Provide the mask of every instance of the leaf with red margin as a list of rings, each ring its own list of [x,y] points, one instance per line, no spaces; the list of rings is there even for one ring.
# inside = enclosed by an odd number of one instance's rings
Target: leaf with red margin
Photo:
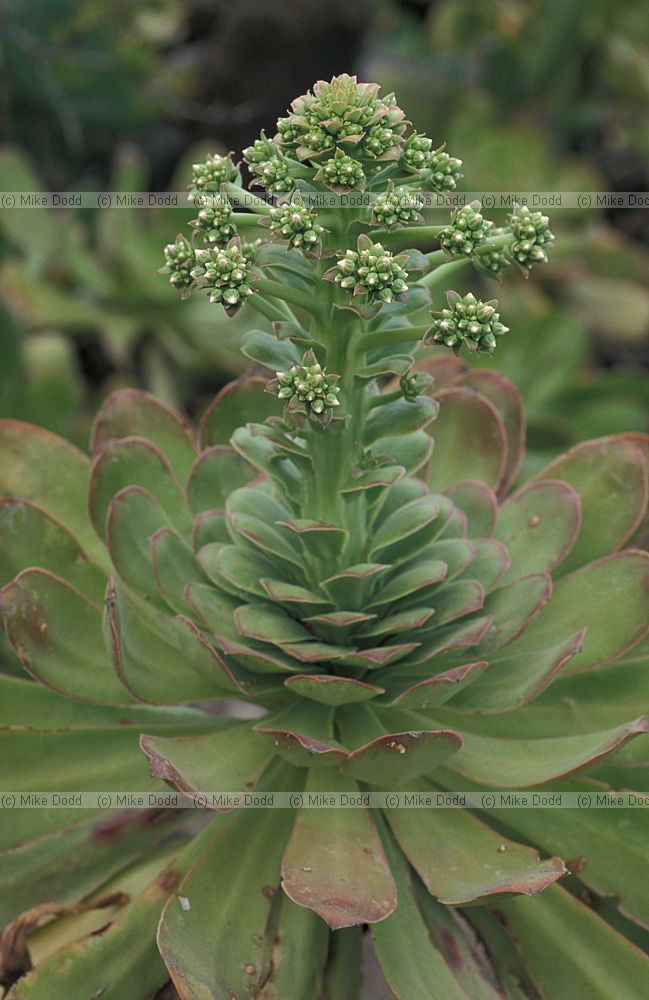
[[[78,538],[80,544],[90,558],[103,568],[108,566],[105,550],[97,538],[88,519],[86,507],[86,491],[90,462],[84,454],[67,441],[43,429],[20,421],[0,420],[0,494],[33,501],[50,513]]]
[[[454,695],[453,709],[482,713],[503,712],[522,705],[534,699],[553,679],[565,664],[581,651],[585,634],[584,630],[573,635],[563,642],[549,647],[523,653],[517,651],[516,642],[507,649],[506,655],[497,654],[490,658],[489,669],[471,691],[460,693],[457,700]]]
[[[120,683],[112,667],[102,639],[102,621],[100,609],[63,580],[46,570],[36,568],[23,571],[0,591],[0,607],[4,616],[7,636],[27,672],[53,690],[76,700],[102,703],[131,704],[133,699]]]
[[[0,500],[0,549],[2,553],[2,565],[0,569],[0,585],[4,585],[23,570],[37,566],[50,572],[63,579],[89,598],[95,604],[102,603],[107,580],[104,572],[91,562],[72,533],[43,508],[29,501],[21,499],[5,498]]]
[[[258,992],[267,971],[264,959],[265,939],[275,893],[279,890],[281,857],[294,820],[294,812],[288,809],[246,809],[231,818],[203,852],[170,898],[163,912],[158,931],[159,949],[180,995],[188,1000],[251,996]],[[257,787],[275,791],[295,792],[302,787],[303,777],[297,769],[271,765]],[[181,906],[181,898],[190,904]]]
[[[483,483],[476,480],[467,479],[459,481],[445,488],[443,492],[451,498],[456,506],[460,508],[468,519],[468,536],[474,538],[491,537],[496,520],[498,504],[495,492]]]
[[[199,437],[203,448],[228,444],[233,433],[241,425],[243,413],[248,423],[263,423],[267,417],[279,414],[279,405],[276,397],[265,391],[268,379],[257,377],[235,379],[221,389],[201,418],[199,429]]]
[[[493,538],[486,539],[474,539],[472,543],[475,550],[475,556],[468,568],[466,576],[480,581],[488,593],[502,580],[510,565],[509,553],[503,543]]]
[[[438,706],[443,704],[460,692],[467,686],[473,684],[481,675],[488,665],[487,661],[476,661],[476,662],[454,667],[435,676],[409,686],[389,702],[396,707],[416,711]],[[391,696],[395,690],[391,687]],[[380,703],[385,705],[385,699]]]
[[[501,901],[493,911],[495,917],[506,929],[517,950],[522,953],[527,969],[545,997],[597,1000],[635,1000],[645,996],[649,974],[649,957],[572,894],[554,885],[530,907],[524,900]]]
[[[252,731],[250,724],[243,724],[202,735],[170,738],[141,734],[140,747],[148,759],[151,776],[163,780],[179,791],[188,795],[203,794],[207,808],[217,811],[228,811],[236,806],[223,802],[217,793],[242,793],[253,789],[257,780],[270,761],[272,752],[267,743]]]
[[[499,493],[503,495],[515,480],[520,470],[525,452],[525,416],[521,397],[512,382],[499,373],[486,370],[474,370],[466,373],[463,377],[460,384],[475,390],[490,400],[498,412],[504,426],[508,444],[506,465],[502,481],[499,485]]]
[[[483,611],[493,616],[493,623],[480,645],[480,654],[484,655],[505,646],[526,630],[547,603],[552,593],[552,580],[546,573],[535,573],[501,586],[491,592],[485,600]]]
[[[553,461],[532,480],[558,479],[567,482],[580,495],[582,516],[581,530],[572,551],[561,567],[561,573],[569,572],[622,547],[639,525],[647,509],[648,489],[647,461],[641,445],[646,436],[622,434],[583,443]]]
[[[506,545],[511,561],[504,580],[509,581],[526,574],[541,571],[550,572],[562,563],[572,548],[579,534],[581,523],[581,507],[579,494],[567,484],[557,480],[543,480],[529,483],[508,499],[500,508],[493,536]]]
[[[492,897],[507,894],[537,895],[568,872],[560,858],[553,857],[542,861],[533,849],[504,839],[464,809],[431,810],[395,808],[386,811],[389,823],[402,849],[432,895],[446,905],[465,905]],[[435,790],[429,783],[421,781],[414,786],[413,791],[429,795],[434,802]],[[507,850],[499,850],[504,843]]]
[[[431,490],[440,491],[461,480],[475,479],[496,490],[503,480],[507,461],[507,440],[504,425],[497,410],[486,397],[468,388],[454,387],[441,390],[437,395],[441,410],[431,432],[436,442],[430,464],[429,483]]]
[[[303,809],[299,812],[282,861],[282,889],[295,903],[313,910],[334,930],[360,924],[381,921],[397,908],[397,891],[378,834],[368,811],[364,809],[324,808],[320,809]],[[355,781],[337,772],[322,772],[312,768],[308,773],[305,795],[314,795],[329,792],[359,794],[359,788]]]
[[[286,679],[284,684],[289,690],[293,691],[301,696],[328,706],[336,706],[366,701],[385,693],[383,688],[350,678],[343,678],[328,674],[319,675],[297,675]]]
[[[649,553],[633,550],[628,550],[609,555],[559,579],[554,585],[552,599],[543,613],[521,640],[521,651],[554,644],[556,637],[586,629],[582,652],[578,653],[570,665],[570,672],[584,670],[613,661],[637,644],[649,631]]]
[[[204,450],[192,465],[185,489],[185,493],[190,510],[196,515],[211,509],[224,509],[228,496],[233,490],[247,485],[256,478],[257,473],[233,448],[223,445],[216,445]]]
[[[358,780],[366,783],[390,788],[403,786],[425,774],[430,773],[459,751],[462,745],[462,738],[453,730],[433,729],[388,733],[352,751],[342,770]],[[389,722],[386,714],[385,723]]]
[[[162,451],[182,484],[185,480],[196,457],[196,448],[192,432],[179,415],[149,393],[135,388],[125,388],[112,393],[105,401],[97,413],[91,435],[91,454],[95,455],[110,441],[136,436],[146,438]]]
[[[618,727],[599,732],[569,736],[530,740],[510,740],[487,736],[468,731],[462,724],[457,728],[465,744],[448,766],[470,780],[483,785],[501,788],[521,788],[542,785],[562,779],[591,767],[619,749],[632,738],[647,732],[647,719],[641,717]],[[457,716],[452,723],[457,726]]]

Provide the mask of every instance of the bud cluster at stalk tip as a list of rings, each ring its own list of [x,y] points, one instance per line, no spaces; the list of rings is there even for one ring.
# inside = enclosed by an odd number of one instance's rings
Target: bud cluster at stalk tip
[[[223,247],[236,236],[236,227],[231,223],[232,212],[230,202],[226,195],[221,193],[210,199],[210,203],[200,210],[196,219],[191,221],[190,225],[201,238],[205,244]]]
[[[389,230],[400,225],[406,225],[424,220],[420,212],[421,202],[421,195],[406,187],[395,188],[393,182],[389,180],[386,192],[379,194],[374,202],[372,219],[373,223]]]
[[[192,274],[192,269],[195,264],[195,252],[188,240],[183,235],[177,235],[175,243],[166,245],[164,249],[165,266],[159,269],[158,274],[169,274],[169,281],[172,286],[182,292],[184,296],[188,295],[194,280]]]
[[[347,190],[363,190],[366,179],[362,164],[348,155],[337,149],[335,155],[324,163],[316,174],[315,179],[320,181],[333,191],[341,193]]]
[[[192,164],[192,181],[190,185],[190,198],[197,193],[218,191],[221,185],[226,182],[235,180],[237,176],[237,170],[232,160],[231,155],[223,156],[216,154],[209,154],[204,162]]]
[[[285,204],[271,209],[269,215],[270,233],[277,240],[286,240],[291,248],[310,251],[315,251],[321,246],[321,237],[324,232],[323,227],[318,224],[316,214],[310,211],[299,201],[291,201],[291,204]]]
[[[261,137],[243,151],[243,157],[253,176],[251,184],[263,187],[271,194],[282,194],[291,193],[295,187],[295,182],[289,175],[289,165],[277,146],[262,133]]]
[[[356,250],[348,249],[335,266],[325,273],[324,277],[328,280],[332,280],[354,296],[365,295],[370,302],[389,303],[402,296],[408,291],[408,273],[402,265],[408,259],[404,256],[395,257],[379,243],[373,243],[369,237],[363,235],[358,238]]]
[[[277,372],[275,379],[268,383],[267,390],[276,393],[279,398],[287,401],[288,410],[301,412],[323,424],[327,424],[331,419],[334,408],[340,405],[338,397],[340,390],[336,385],[339,375],[329,373],[318,363],[314,353],[310,351],[304,355],[301,366],[294,365],[286,372]]]
[[[490,230],[493,226],[492,222],[485,220],[480,211],[480,203],[476,201],[458,209],[453,213],[450,225],[444,229],[440,237],[441,247],[452,256],[469,256],[473,255],[477,247],[484,243]]]
[[[408,172],[420,174],[427,180],[432,191],[440,193],[454,190],[461,176],[460,169],[463,162],[459,159],[451,156],[446,152],[444,144],[434,151],[432,140],[425,135],[414,133],[404,143],[401,164]]]
[[[492,354],[496,346],[496,338],[507,332],[509,328],[502,324],[496,311],[497,301],[480,302],[470,291],[463,297],[454,291],[448,291],[447,295],[448,307],[433,315],[434,322],[426,337],[426,341],[444,344],[458,354],[463,342],[472,353],[477,351]]]
[[[221,303],[231,316],[253,292],[249,283],[250,277],[250,259],[242,252],[239,239],[235,238],[224,248],[211,248],[195,251],[196,264],[191,273],[198,286],[208,288],[210,302]]]
[[[517,209],[509,218],[510,227],[513,235],[513,241],[511,247],[512,256],[526,273],[534,264],[547,262],[546,248],[553,242],[554,236],[549,227],[549,218],[538,211],[531,213],[528,207],[524,206]]]

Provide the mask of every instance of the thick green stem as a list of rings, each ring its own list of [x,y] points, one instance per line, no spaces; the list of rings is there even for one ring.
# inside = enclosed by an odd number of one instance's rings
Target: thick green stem
[[[317,298],[311,294],[288,285],[266,278],[260,278],[255,284],[255,289],[260,292],[275,297],[279,298],[298,306],[313,314],[318,314],[321,310]]]
[[[264,215],[268,215],[271,211],[272,205],[267,204],[263,199],[257,197],[238,185],[227,183],[224,186],[226,194],[251,211],[257,213]]]

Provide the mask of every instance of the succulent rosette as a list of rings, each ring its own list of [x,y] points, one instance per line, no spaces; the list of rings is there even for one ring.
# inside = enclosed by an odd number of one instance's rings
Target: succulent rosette
[[[122,388],[107,399],[95,419],[88,458],[67,442],[31,425],[0,421],[0,599],[7,637],[30,679],[2,674],[3,793],[120,793],[125,809],[62,808],[0,813],[2,907],[7,924],[0,949],[0,980],[13,1000],[179,997],[183,1000],[351,1000],[361,996],[360,972],[366,934],[392,994],[404,1000],[562,1000],[640,998],[647,987],[649,907],[639,864],[646,858],[646,823],[641,810],[553,809],[545,794],[649,790],[645,711],[649,697],[649,555],[639,545],[647,527],[649,436],[629,434],[585,442],[522,484],[525,422],[517,389],[493,370],[470,370],[460,357],[413,351],[430,332],[430,306],[455,260],[404,284],[399,259],[385,253],[383,234],[357,243],[332,213],[321,234],[342,261],[352,259],[353,286],[324,280],[328,261],[276,244],[259,248],[250,287],[238,243],[196,252],[198,278],[227,310],[255,304],[271,328],[247,330],[241,349],[261,372],[222,388],[193,432],[183,418],[143,391]],[[302,122],[326,96],[326,117],[354,124],[347,141],[356,147],[393,105],[376,117],[377,90],[345,82],[298,105],[283,132],[298,144]],[[345,288],[371,304],[378,274],[381,311],[350,310]],[[181,793],[200,808],[172,809],[171,797]],[[498,788],[513,795],[510,809],[493,799]],[[534,811],[515,807],[534,794],[541,796]],[[351,808],[328,807],[331,795],[347,798]],[[292,808],[271,808],[278,795],[287,796]],[[463,808],[468,793],[479,796],[478,806]],[[365,796],[384,792],[381,808]]]

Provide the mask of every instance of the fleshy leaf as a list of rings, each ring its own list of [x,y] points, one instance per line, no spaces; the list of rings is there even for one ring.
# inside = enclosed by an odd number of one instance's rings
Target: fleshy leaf
[[[104,568],[107,564],[105,553],[88,520],[86,508],[86,487],[90,463],[85,455],[68,442],[43,429],[16,421],[2,420],[0,424],[0,494],[31,500],[41,506],[71,531],[91,559]]]
[[[635,435],[619,435],[582,443],[549,464],[534,480],[557,479],[564,481],[574,488],[580,497],[582,517],[580,533],[570,555],[562,565],[561,572],[568,572],[620,548],[630,538],[646,510],[648,492],[647,475],[647,463],[640,443],[635,443]],[[638,439],[645,440],[644,436],[638,435]]]
[[[497,499],[493,491],[483,483],[476,480],[467,479],[459,481],[445,488],[444,493],[452,499],[455,505],[461,509],[467,518],[469,538],[491,537],[496,520],[497,510]]]
[[[251,790],[272,756],[267,743],[251,730],[250,724],[236,726],[214,733],[197,736],[178,737],[173,739],[144,735],[140,736],[140,745],[148,759],[152,776],[163,780],[185,794],[205,793],[207,807],[219,810],[233,808],[228,805],[223,805],[215,793],[239,793]]]
[[[562,1000],[574,1000],[578,997],[587,997],[591,1000],[609,1000],[613,996],[620,1000],[635,1000],[645,994],[649,967],[649,958],[622,935],[571,894],[558,887],[552,887],[531,905],[527,900],[510,900],[499,903],[494,911],[496,918],[507,930],[524,956],[529,971],[546,996]]]
[[[158,942],[161,954],[181,995],[199,1000],[216,997],[246,997],[257,991],[265,977],[263,944],[273,900],[279,885],[281,855],[294,818],[292,810],[275,809],[243,810],[235,816],[201,854],[164,909],[158,932]],[[267,787],[275,791],[295,791],[300,773],[289,768],[268,771]]]
[[[102,602],[106,584],[106,577],[86,556],[74,536],[45,510],[29,501],[8,498],[0,500],[0,547],[2,551],[1,586],[6,583],[23,570],[37,566],[47,570],[64,580],[83,593],[96,604]]]
[[[63,580],[45,570],[32,569],[24,571],[0,592],[0,602],[8,637],[26,670],[53,690],[73,698],[93,702],[128,703],[134,700],[121,685],[108,658],[101,636],[101,612],[82,595]]]
[[[544,480],[528,484],[506,501],[499,510],[494,536],[506,545],[511,561],[505,580],[509,581],[521,576],[540,571],[549,572],[562,563],[573,546],[579,534],[581,519],[580,496],[567,484],[552,480]]]
[[[402,849],[432,895],[447,905],[464,905],[493,896],[516,893],[536,896],[567,872],[561,859],[554,857],[542,861],[533,849],[503,839],[469,812],[462,809],[402,809],[387,809],[388,820]],[[436,794],[432,786],[422,783],[416,785],[419,793],[430,795],[434,803]],[[498,850],[504,842],[507,850]]]
[[[525,451],[525,420],[521,398],[515,386],[506,378],[498,373],[486,370],[474,370],[467,373],[462,379],[462,386],[466,386],[479,392],[491,402],[496,409],[502,421],[507,439],[507,460],[503,480],[500,486],[500,492],[504,494],[519,474]]]
[[[267,380],[259,377],[238,379],[227,384],[216,396],[202,417],[199,430],[201,443],[203,448],[218,444],[227,445],[233,433],[241,424],[242,413],[246,416],[247,422],[262,423],[268,416],[279,415],[280,407],[276,397],[265,391]]]
[[[441,390],[437,395],[440,405],[440,412],[431,433],[436,441],[430,465],[429,480],[431,490],[440,491],[461,480],[475,479],[494,489],[498,489],[503,480],[507,461],[507,441],[503,423],[493,404],[485,397],[471,389],[455,387]]]
[[[334,930],[362,923],[372,923],[385,919],[397,906],[396,887],[385,858],[378,834],[368,811],[364,809],[304,809],[299,812],[282,862],[282,888],[293,901],[318,913]],[[330,791],[355,795],[360,793],[356,782],[336,772],[310,769],[305,792],[311,795]]]
[[[94,423],[91,439],[91,454],[96,454],[110,441],[133,437],[142,437],[152,442],[165,456],[181,483],[183,483],[196,456],[196,449],[191,431],[179,416],[153,396],[139,389],[127,388],[112,393],[106,400],[99,411]]]
[[[196,460],[190,471],[186,487],[186,494],[189,507],[194,514],[199,514],[204,511],[216,509],[224,509],[228,496],[232,491],[249,483],[255,477],[255,470],[231,447],[223,445],[216,445],[204,450]]]
[[[342,678],[326,674],[321,675],[298,675],[288,678],[284,683],[288,688],[304,697],[329,706],[336,706],[370,700],[384,693],[382,688],[349,678]]]

